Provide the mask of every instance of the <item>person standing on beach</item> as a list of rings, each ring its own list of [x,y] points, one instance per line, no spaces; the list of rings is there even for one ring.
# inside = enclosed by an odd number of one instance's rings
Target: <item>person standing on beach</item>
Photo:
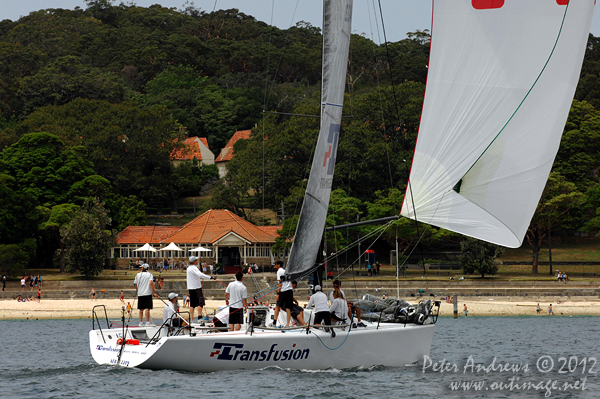
[[[464,304],[464,315],[467,316],[468,316],[468,311],[467,306],[468,305]]]
[[[539,303],[538,302],[536,309],[537,314],[539,315],[541,311],[541,308]]]
[[[143,326],[144,311],[145,311],[146,321],[146,326],[153,326],[150,317],[150,311],[153,307],[152,295],[159,298],[159,296],[156,292],[153,280],[153,275],[147,271],[149,266],[147,263],[143,263],[140,267],[142,269],[140,273],[137,274],[134,281],[134,285],[137,290],[138,299],[139,321],[139,325]]]
[[[550,304],[548,308],[548,311],[549,315],[554,315],[553,309],[552,308],[552,304]]]
[[[21,286],[22,290],[20,291],[24,291],[25,286],[26,282],[26,278],[24,276],[21,280]]]
[[[124,294],[122,290],[120,292],[120,299],[121,303],[125,304],[123,303],[125,303],[124,300]]]
[[[96,300],[96,292],[93,286],[89,295],[91,295],[91,300],[94,301]]]
[[[37,299],[38,303],[42,302],[41,301],[41,288],[38,288]]]
[[[3,279],[3,286],[2,291],[5,291],[6,283],[6,277],[4,274]]]
[[[189,321],[190,325],[194,318],[195,308],[198,308],[198,321],[202,316],[203,308],[205,305],[205,299],[203,293],[202,279],[215,279],[215,277],[208,276],[199,270],[197,266],[198,256],[191,256],[189,259],[190,264],[186,270],[187,286],[190,297],[190,319]]]

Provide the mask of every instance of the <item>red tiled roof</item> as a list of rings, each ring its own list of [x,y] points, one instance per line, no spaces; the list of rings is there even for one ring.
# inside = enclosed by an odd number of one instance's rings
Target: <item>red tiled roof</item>
[[[202,141],[208,149],[208,143],[206,138],[190,137],[182,142],[183,147],[177,148],[170,154],[171,159],[176,160],[191,160],[195,158],[200,161],[202,160],[202,156],[198,141]]]
[[[250,139],[251,130],[245,130],[243,131],[239,131],[235,132],[233,136],[222,150],[218,157],[215,160],[215,162],[223,162],[231,160],[233,157],[233,147],[236,142],[241,139]]]
[[[271,236],[277,237],[277,230],[279,230],[283,227],[281,226],[257,226],[258,228],[262,230],[268,234],[273,235]]]
[[[117,244],[143,244],[147,243],[152,244],[157,244],[162,242],[180,229],[178,226],[129,226],[118,234],[117,239]]]
[[[276,235],[267,229],[256,226],[244,219],[227,210],[209,210],[186,224],[181,229],[171,236],[168,240],[180,244],[189,243],[200,244],[204,243],[211,244],[232,232],[252,243],[274,243]]]

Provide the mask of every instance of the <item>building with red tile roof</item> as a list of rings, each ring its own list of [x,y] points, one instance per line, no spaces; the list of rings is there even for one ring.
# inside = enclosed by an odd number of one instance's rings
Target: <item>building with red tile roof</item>
[[[218,156],[215,160],[219,171],[220,179],[226,175],[226,163],[232,159],[234,155],[234,151],[233,147],[236,142],[241,139],[249,139],[251,134],[251,130],[236,131],[233,136],[222,150]]]
[[[211,209],[181,227],[145,226],[130,226],[120,232],[117,238],[117,247],[113,248],[112,257],[121,258],[138,258],[143,256],[134,250],[148,243],[157,249],[164,248],[173,241],[183,251],[160,251],[147,253],[148,258],[180,258],[183,262],[190,256],[195,254],[200,257],[201,261],[219,263],[229,266],[255,263],[259,265],[269,265],[273,263],[274,256],[271,252],[271,248],[274,244],[279,226],[257,226],[227,210],[215,210]],[[209,251],[197,252],[189,251],[200,246],[205,248]]]
[[[214,154],[209,149],[207,138],[189,137],[180,143],[184,146],[174,149],[170,156],[171,159],[175,164],[192,161],[194,159],[198,160],[199,163],[209,165],[215,162]]]

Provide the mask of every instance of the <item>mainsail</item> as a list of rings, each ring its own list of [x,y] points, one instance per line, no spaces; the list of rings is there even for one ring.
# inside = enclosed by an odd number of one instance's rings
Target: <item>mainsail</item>
[[[351,29],[352,7],[353,0],[325,0],[323,16],[323,49],[322,72],[321,111],[320,130],[306,191],[286,271],[287,278],[295,278],[302,275],[315,264],[325,224],[331,190],[336,157],[342,112]]]
[[[588,37],[595,0],[434,0],[431,49],[425,99],[416,147],[401,215],[472,237],[509,247],[520,246],[540,198],[555,158],[578,80]]]

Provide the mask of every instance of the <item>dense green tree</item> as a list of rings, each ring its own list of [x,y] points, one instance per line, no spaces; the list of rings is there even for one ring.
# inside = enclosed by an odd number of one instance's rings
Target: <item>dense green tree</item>
[[[98,174],[109,181],[114,191],[123,196],[136,195],[149,205],[160,206],[169,203],[172,167],[170,155],[176,144],[173,140],[180,135],[180,127],[172,118],[168,110],[160,106],[142,108],[134,103],[112,104],[104,101],[78,99],[61,106],[49,106],[38,109],[17,127],[20,133],[42,130],[55,134],[68,145],[85,147],[89,158]]]
[[[569,115],[564,131],[558,153],[553,166],[553,170],[559,173],[577,186],[580,191],[584,191],[592,185],[600,183],[598,172],[600,168],[600,112],[586,102],[574,100]]]
[[[66,271],[65,259],[66,255],[66,250],[65,243],[61,236],[61,230],[64,226],[72,221],[74,217],[80,209],[79,205],[71,204],[60,204],[52,207],[49,214],[48,219],[39,225],[39,231],[40,233],[52,248],[59,248],[60,254],[60,272],[63,273]]]
[[[0,238],[3,243],[22,243],[28,238],[36,238],[37,246],[32,261],[36,266],[51,266],[55,251],[63,246],[58,231],[68,220],[77,204],[82,204],[86,198],[94,196],[105,199],[112,196],[110,185],[106,179],[94,174],[93,165],[87,158],[87,150],[81,146],[66,147],[57,136],[47,133],[30,133],[25,135],[16,143],[3,151],[0,157],[0,190],[4,193],[2,210],[0,214]]]
[[[272,253],[281,253],[285,255],[288,255],[292,245],[292,240],[294,236],[299,218],[297,214],[293,216],[285,219],[281,229],[277,230],[277,236],[275,240],[275,244],[271,248]]]
[[[18,276],[23,274],[26,268],[29,263],[31,254],[35,247],[35,241],[32,239],[28,239],[20,244],[0,244],[0,269],[2,273],[11,276]]]
[[[31,196],[24,190],[20,189],[16,178],[7,174],[0,172],[0,243],[11,244],[15,244],[22,243],[24,240],[33,236],[41,219],[37,207],[37,200]]]
[[[525,236],[532,250],[532,274],[538,274],[538,257],[544,240],[548,233],[549,229],[563,228],[572,228],[577,227],[577,221],[578,209],[584,199],[584,195],[579,191],[574,183],[568,181],[562,176],[556,172],[552,172],[549,177],[534,215]]]
[[[600,109],[600,38],[589,34],[588,42],[578,86],[576,91],[575,98],[580,101],[585,101],[593,105],[596,109]]]
[[[350,125],[345,125],[341,134],[334,180],[334,187],[343,187],[351,195],[365,201],[371,200],[374,191],[403,187],[407,179],[420,118],[424,86],[419,83],[404,83],[394,88],[388,87],[375,92],[357,96],[351,101],[346,101],[345,109],[352,107],[352,112],[344,111],[353,114]]]
[[[121,231],[129,226],[141,226],[147,224],[146,213],[146,204],[133,195],[126,197],[118,195],[114,195],[106,201],[106,207],[109,209],[112,216],[112,227],[118,231]]]
[[[483,279],[486,274],[496,275],[498,268],[496,259],[504,252],[504,248],[490,243],[474,239],[467,239],[461,242],[461,250],[462,252],[459,258],[460,263],[463,269],[464,273],[468,274],[479,273]]]
[[[26,116],[37,108],[48,105],[62,105],[79,98],[98,100],[105,100],[113,103],[125,101],[128,89],[120,76],[94,68],[83,65],[79,57],[71,56],[56,58],[33,75],[24,77],[17,82],[19,89],[16,94],[22,99],[24,111],[22,115]]]
[[[103,205],[97,198],[92,200],[86,200],[81,208],[75,212],[70,222],[66,223],[60,230],[61,238],[65,244],[67,251],[67,271],[72,272],[78,271],[87,278],[89,278],[99,275],[106,263],[108,250],[114,245],[114,232],[110,230],[111,219]]]
[[[407,38],[395,43],[389,43],[389,51],[392,55],[391,64],[391,71],[393,78],[395,84],[406,82],[416,82],[425,83],[427,76],[427,67],[429,60],[430,35],[428,30],[422,31],[418,30],[415,32],[408,32]]]
[[[55,135],[47,133],[31,133],[25,135],[15,144],[4,150],[2,154],[3,168],[6,173],[16,178],[16,185],[39,204],[49,204],[46,206],[69,202],[69,192],[74,184],[94,174],[93,165],[88,158],[86,149],[81,146],[66,148],[61,140]]]
[[[362,202],[359,199],[348,196],[344,190],[340,189],[332,190],[329,204],[326,222],[326,227],[330,227],[352,223],[358,221],[361,215]],[[328,252],[336,252],[347,247],[359,237],[362,235],[362,229],[358,228],[337,230],[326,233],[327,245]]]

